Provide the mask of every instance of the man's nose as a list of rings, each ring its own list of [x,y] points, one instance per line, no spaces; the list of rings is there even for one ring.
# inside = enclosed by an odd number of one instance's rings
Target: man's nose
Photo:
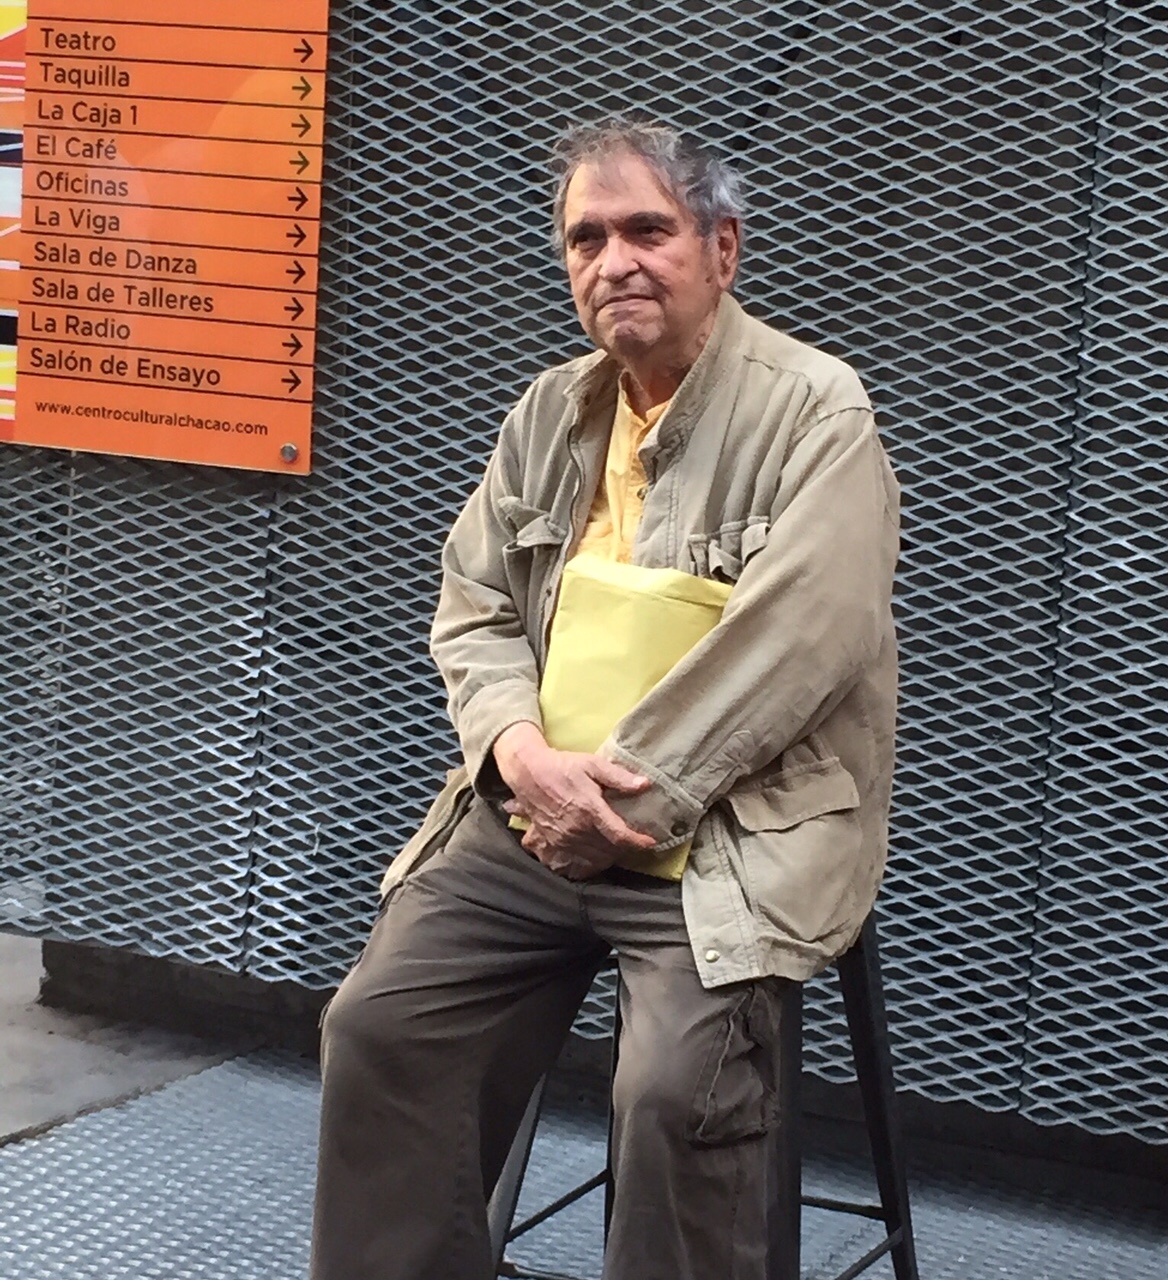
[[[607,281],[620,281],[636,271],[638,266],[632,246],[621,236],[609,236],[605,242],[600,269],[600,276]]]

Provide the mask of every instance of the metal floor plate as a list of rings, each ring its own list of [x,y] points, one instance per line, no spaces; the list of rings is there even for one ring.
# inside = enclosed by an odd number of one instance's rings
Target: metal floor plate
[[[215,1067],[141,1098],[71,1122],[47,1134],[0,1149],[0,1277],[11,1280],[294,1280],[305,1275],[319,1086],[315,1067],[297,1058],[260,1053]],[[1089,1200],[1018,1190],[955,1177],[917,1179],[913,1191],[922,1280],[1164,1280],[1168,1273],[1168,1211],[1098,1209]],[[520,1212],[535,1208],[600,1168],[604,1147],[603,1125],[592,1115],[556,1109],[541,1123]],[[523,1263],[595,1280],[601,1270],[600,1194],[595,1193],[515,1245],[511,1257]],[[833,1276],[873,1240],[873,1226],[810,1210],[804,1221],[806,1280]],[[846,1161],[811,1157],[806,1166],[807,1187],[821,1194],[866,1193],[867,1171]],[[876,1280],[891,1280],[891,1267],[884,1262],[868,1273]]]

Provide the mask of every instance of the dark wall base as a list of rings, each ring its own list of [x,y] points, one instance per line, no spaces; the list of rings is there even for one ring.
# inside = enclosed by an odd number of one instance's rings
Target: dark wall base
[[[319,1050],[318,1020],[331,992],[310,990],[290,982],[268,983],[213,966],[199,966],[145,956],[126,950],[45,940],[42,949],[44,973],[40,989],[40,1002],[51,1007],[127,1021],[252,1045],[282,1048],[316,1057]]]
[[[40,1000],[53,1007],[135,1021],[248,1045],[289,1049],[312,1057],[319,1053],[318,1018],[331,992],[307,990],[292,983],[267,983],[208,966],[195,966],[108,948],[46,941],[43,945],[44,973]],[[1154,1146],[1123,1135],[1096,1136],[1069,1125],[1045,1129],[1015,1115],[986,1113],[968,1104],[932,1102],[912,1094],[901,1094],[902,1121],[914,1163],[956,1171],[979,1168],[1006,1182],[1032,1186],[1040,1163],[1043,1184],[1082,1190],[1085,1171],[1168,1186],[1168,1145]],[[803,1085],[808,1145],[823,1142],[838,1148],[863,1148],[866,1142],[857,1087],[828,1084],[808,1074]],[[609,1043],[570,1037],[559,1062],[554,1092],[596,1107],[604,1106],[610,1059]]]

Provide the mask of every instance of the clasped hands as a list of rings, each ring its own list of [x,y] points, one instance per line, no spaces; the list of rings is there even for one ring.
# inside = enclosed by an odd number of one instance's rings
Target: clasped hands
[[[655,839],[630,827],[606,802],[604,791],[637,795],[650,788],[651,781],[595,754],[556,750],[548,745],[536,724],[523,722],[510,726],[496,740],[493,753],[500,775],[515,797],[504,805],[507,812],[531,822],[521,845],[553,871],[572,880],[588,879],[606,869],[624,854],[654,848]]]

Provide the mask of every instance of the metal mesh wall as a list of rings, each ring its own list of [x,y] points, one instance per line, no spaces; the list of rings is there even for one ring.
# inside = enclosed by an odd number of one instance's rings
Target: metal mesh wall
[[[1168,374],[1168,320],[1164,303],[1168,253],[1168,194],[1164,183],[1168,114],[1164,90],[1168,68],[1168,9],[1138,15],[1123,6],[1109,6],[1091,209],[1089,263],[1082,338],[1051,751],[1048,832],[1039,876],[1023,1110],[1040,1121],[1058,1119],[1068,1091],[1101,1097],[1136,1132],[1162,1140],[1168,1131],[1168,912],[1168,798],[1162,761],[1168,736],[1166,606],[1168,599],[1168,444],[1160,420]]]
[[[1157,686],[1168,652],[1161,444],[1150,424],[1163,379],[1163,22],[1099,3],[663,3],[403,3],[372,7],[334,0],[316,475],[300,481],[8,448],[1,452],[4,641],[2,917],[20,927],[324,986],[337,981],[360,947],[383,863],[416,823],[455,751],[425,644],[441,537],[480,471],[504,410],[538,369],[585,348],[547,241],[545,155],[559,128],[582,115],[639,107],[696,129],[739,161],[752,205],[740,294],[750,310],[852,360],[869,384],[906,491],[906,537],[899,603],[904,649],[903,723],[894,853],[882,911],[900,1079],[923,1094],[1168,1142],[1168,1106],[1159,1073],[1168,1048],[1168,888],[1156,767],[1165,734]],[[815,986],[808,1065],[836,1079],[848,1072],[830,983]],[[581,1032],[604,1031],[604,991],[586,1006]]]

